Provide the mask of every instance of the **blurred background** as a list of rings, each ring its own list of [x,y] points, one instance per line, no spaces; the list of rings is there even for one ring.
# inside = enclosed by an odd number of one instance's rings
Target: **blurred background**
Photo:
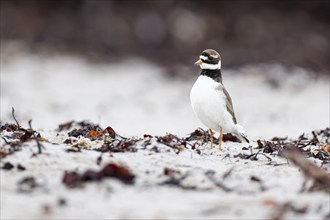
[[[128,134],[137,134],[145,132],[158,133],[170,132],[187,133],[200,124],[191,112],[189,100],[189,91],[200,70],[192,65],[202,50],[212,47],[221,53],[226,85],[233,96],[234,102],[241,122],[257,137],[262,129],[266,135],[264,126],[257,127],[255,123],[279,123],[266,134],[280,133],[284,123],[289,121],[295,134],[308,129],[329,125],[329,46],[330,0],[298,0],[278,1],[274,0],[194,1],[183,0],[179,1],[169,0],[147,1],[124,0],[118,1],[90,0],[0,0],[1,77],[1,121],[9,120],[11,106],[16,106],[28,117],[34,117],[41,127],[50,120],[43,120],[52,114],[53,124],[72,119],[95,119],[104,124],[113,124]],[[172,128],[177,119],[185,121],[182,129]],[[315,85],[303,90],[312,80]],[[299,94],[299,98],[284,99],[290,97]],[[302,111],[301,117],[297,117],[297,111]],[[289,112],[283,117],[281,111]],[[305,102],[313,99],[314,104]],[[126,116],[134,113],[135,117]]]
[[[329,67],[329,20],[330,2],[326,0],[291,0],[285,1],[269,0],[265,1],[257,0],[213,1],[215,0],[195,1],[184,0],[178,1],[171,0],[145,1],[123,0],[119,1],[71,0],[1,0],[1,41],[13,40],[24,41],[32,51],[48,50],[74,53],[96,59],[112,61],[135,56],[142,57],[162,65],[171,70],[175,74],[180,74],[173,65],[189,65],[204,48],[215,48],[220,50],[225,66],[229,68],[251,63],[270,62],[278,62],[288,65],[294,65],[312,69],[318,72],[328,73]]]

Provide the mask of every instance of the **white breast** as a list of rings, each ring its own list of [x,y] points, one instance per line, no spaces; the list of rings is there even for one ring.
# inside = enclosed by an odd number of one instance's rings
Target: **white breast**
[[[216,82],[209,77],[200,75],[191,90],[190,97],[193,110],[198,118],[199,118],[204,125],[213,130],[219,132],[221,127],[225,133],[230,132],[235,128],[235,125],[230,114],[227,110],[226,105],[226,98],[222,90],[222,85]]]

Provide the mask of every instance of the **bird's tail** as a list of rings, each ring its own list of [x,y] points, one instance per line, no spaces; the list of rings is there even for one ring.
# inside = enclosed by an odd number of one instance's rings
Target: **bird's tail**
[[[243,127],[237,124],[236,125],[236,132],[234,134],[238,137],[241,142],[244,142],[249,143],[249,140],[245,134]]]
[[[235,133],[235,134],[240,140],[242,142],[250,143],[250,142],[246,135],[242,133]]]

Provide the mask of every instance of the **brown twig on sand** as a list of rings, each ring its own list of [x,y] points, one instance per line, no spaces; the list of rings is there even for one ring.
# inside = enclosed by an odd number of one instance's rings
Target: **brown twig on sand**
[[[14,113],[15,111],[14,107],[12,107],[12,116],[18,127],[19,129],[20,127],[20,126],[16,118]]]
[[[220,181],[215,178],[214,175],[215,173],[213,171],[209,171],[205,173],[205,175],[211,182],[215,184],[215,186],[216,186],[221,189],[225,192],[230,192],[234,190],[228,187]]]
[[[29,126],[32,131],[33,138],[35,139],[38,147],[38,154],[41,154],[42,152],[42,148],[46,149],[45,148],[40,142],[33,129],[32,128],[32,124],[31,126],[32,119],[30,119],[28,123],[29,123]]]
[[[308,209],[308,207],[309,206],[305,205],[301,207],[298,207],[294,205],[290,202],[285,202],[287,203],[279,204],[274,204],[275,206],[275,210],[273,214],[271,215],[270,220],[282,220],[287,212],[291,212],[301,214],[306,213]]]
[[[330,175],[325,171],[321,169],[315,165],[311,162],[307,160],[304,156],[298,149],[294,148],[288,148],[283,151],[283,156],[290,160],[293,163],[301,169],[306,177],[314,181],[314,182],[313,186],[309,189],[309,191],[313,191],[320,190],[330,191]]]

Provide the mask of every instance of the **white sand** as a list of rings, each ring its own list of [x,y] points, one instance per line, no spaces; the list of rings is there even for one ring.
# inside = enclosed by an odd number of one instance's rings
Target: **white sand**
[[[267,159],[261,156],[258,161],[242,160],[232,156],[244,152],[242,148],[244,144],[226,142],[221,153],[216,149],[210,150],[208,146],[203,146],[201,156],[190,150],[185,150],[178,155],[173,152],[166,152],[167,147],[158,144],[165,152],[157,153],[149,150],[140,150],[135,153],[104,154],[101,167],[108,162],[115,162],[127,166],[136,176],[136,184],[129,186],[124,185],[116,180],[108,179],[98,183],[87,183],[83,189],[68,189],[60,182],[65,170],[82,172],[89,168],[100,169],[96,162],[99,152],[84,150],[80,153],[68,153],[63,150],[69,146],[61,144],[65,138],[65,132],[57,137],[54,131],[58,124],[70,120],[79,120],[88,119],[104,127],[111,126],[120,134],[126,136],[139,136],[143,134],[162,135],[169,132],[184,136],[198,127],[203,127],[193,114],[189,101],[189,92],[194,80],[179,80],[169,79],[164,76],[161,69],[139,60],[132,60],[117,64],[90,64],[81,59],[62,56],[42,57],[30,54],[23,54],[9,57],[1,57],[1,122],[12,122],[11,107],[15,107],[17,117],[23,127],[27,127],[27,121],[32,118],[34,128],[50,141],[60,145],[45,144],[46,149],[45,153],[35,158],[31,158],[32,152],[36,152],[35,142],[29,142],[23,150],[1,160],[1,166],[6,162],[24,165],[28,170],[20,172],[15,169],[9,171],[1,170],[1,219],[174,219],[268,219],[275,211],[273,206],[264,204],[268,200],[273,200],[279,203],[291,202],[298,207],[308,206],[307,213],[300,214],[289,212],[285,215],[285,219],[320,219],[329,213],[330,200],[328,194],[322,192],[308,193],[300,193],[304,179],[299,170],[281,157],[272,157],[272,163],[284,164],[279,166],[268,165]],[[223,70],[225,84],[232,96],[238,119],[252,139],[280,136],[296,137],[302,133],[329,126],[329,79],[313,80],[302,69],[287,70],[278,65],[244,67],[239,70]],[[162,174],[165,166],[191,174],[184,184],[199,187],[197,191],[157,185],[166,178]],[[16,184],[25,176],[37,176],[42,186],[29,193],[18,193]],[[214,176],[234,191],[228,193],[216,186],[203,175],[208,170],[216,171]],[[250,176],[256,176],[260,178],[267,190],[261,192],[258,183],[251,181]],[[276,89],[264,82],[270,79],[281,82],[280,88]],[[65,198],[68,204],[62,208],[57,205],[58,198]],[[227,179],[222,180],[222,175],[234,166],[232,173]],[[45,214],[44,205],[50,206],[50,212]],[[196,78],[199,70],[193,69]],[[231,157],[223,159],[228,152]]]

